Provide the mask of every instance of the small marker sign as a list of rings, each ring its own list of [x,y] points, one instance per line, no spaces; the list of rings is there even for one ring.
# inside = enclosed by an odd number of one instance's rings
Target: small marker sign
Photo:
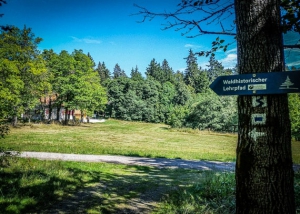
[[[252,114],[251,117],[252,121],[251,119],[252,125],[264,125],[266,122],[266,114]]]

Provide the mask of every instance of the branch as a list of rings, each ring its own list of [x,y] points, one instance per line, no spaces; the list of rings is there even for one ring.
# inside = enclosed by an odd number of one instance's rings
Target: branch
[[[195,26],[197,26],[197,27],[201,33],[202,34],[195,35],[197,36],[187,37],[189,38],[193,38],[200,35],[205,34],[216,34],[227,35],[236,36],[236,33],[232,33],[224,31],[224,28],[223,31],[219,32],[213,31],[208,31],[202,30],[202,29],[198,23],[194,21],[193,21]]]
[[[284,49],[300,49],[300,44],[295,44],[297,45],[284,45]]]
[[[167,21],[162,30],[166,30],[172,28],[177,28],[174,30],[178,31],[186,29],[186,30],[182,35],[187,37],[192,38],[205,34],[218,34],[235,36],[236,34],[231,32],[235,29],[231,24],[231,29],[227,29],[221,24],[221,20],[227,19],[229,17],[234,14],[231,10],[233,9],[234,5],[233,3],[226,2],[222,4],[218,4],[221,0],[217,0],[213,2],[206,0],[204,5],[204,0],[200,1],[183,1],[177,5],[179,7],[175,12],[171,13],[166,12],[158,13],[152,12],[145,8],[135,4],[133,5],[141,10],[137,13],[132,15],[142,15],[143,19],[138,23],[144,22],[148,19],[150,21],[156,17],[162,17],[166,19],[173,19],[173,21]],[[222,31],[211,31],[205,30],[199,25],[208,25],[213,23],[217,23],[220,24]],[[194,20],[191,21],[180,17],[185,17],[186,15],[190,15],[197,12],[201,14],[200,15],[201,19],[196,21]],[[192,36],[186,36],[197,27],[200,33]]]

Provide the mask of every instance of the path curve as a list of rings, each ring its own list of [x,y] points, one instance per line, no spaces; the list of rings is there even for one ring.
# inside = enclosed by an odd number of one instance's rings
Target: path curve
[[[182,168],[187,169],[208,170],[231,171],[231,172],[235,171],[235,162],[228,162],[192,160],[175,159],[159,158],[134,157],[129,156],[109,155],[97,155],[75,154],[54,153],[46,152],[21,152],[18,156],[25,158],[36,158],[42,160],[63,160],[67,161],[90,162],[105,162],[110,163],[132,165],[147,166],[151,166],[161,168]],[[294,163],[294,171],[300,171],[300,165]]]

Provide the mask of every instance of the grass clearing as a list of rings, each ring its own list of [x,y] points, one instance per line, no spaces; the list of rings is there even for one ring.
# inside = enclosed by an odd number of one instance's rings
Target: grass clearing
[[[156,201],[153,208],[153,213],[233,213],[235,208],[234,195],[234,174],[226,173],[176,169],[160,169],[149,167],[117,165],[119,164],[66,162],[54,161],[42,161],[31,159],[10,158],[9,161],[10,167],[0,167],[0,213],[49,213],[54,206],[57,211],[63,211],[65,208],[61,201],[67,200],[70,212],[76,213],[79,209],[86,213],[116,213],[121,210],[130,212],[131,207],[135,206],[134,202],[141,198],[145,201]],[[81,126],[67,126],[36,124],[28,125],[12,129],[10,134],[4,139],[0,139],[0,146],[21,151],[35,151],[86,154],[102,154],[155,157],[228,161],[234,161],[237,136],[232,134],[213,133],[188,129],[184,130],[171,129],[162,124],[153,124],[108,120],[107,122],[98,124],[85,124]],[[295,176],[295,188],[297,209],[300,214],[300,176],[298,172]],[[293,141],[292,147],[294,162],[300,164],[300,142]]]
[[[24,126],[20,128],[13,128],[8,136],[4,139],[0,140],[0,147],[8,147],[15,150],[53,152],[81,154],[101,154],[122,155],[151,157],[179,158],[184,159],[210,160],[231,161],[235,160],[236,135],[226,134],[214,134],[196,131],[186,132],[170,129],[165,124],[155,124],[135,122],[127,122],[115,120],[109,120],[104,123],[94,124],[85,124],[81,126],[66,126],[38,124]]]
[[[92,124],[84,124],[80,126],[63,126],[52,124],[48,125],[44,124],[33,124],[11,129],[11,133],[4,139],[0,139],[0,147],[4,147],[21,151],[36,151],[65,153],[82,154],[104,154],[134,156],[151,157],[178,158],[190,160],[206,160],[231,161],[235,161],[237,137],[235,134],[217,133],[188,129],[170,129],[167,125],[136,122],[121,121],[110,119],[104,123]],[[300,164],[300,142],[294,140],[292,143],[293,159],[294,163]]]

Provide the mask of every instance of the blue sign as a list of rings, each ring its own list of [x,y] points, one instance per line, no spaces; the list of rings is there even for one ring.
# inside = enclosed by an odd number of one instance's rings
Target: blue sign
[[[289,71],[287,72],[279,72],[259,73],[245,74],[225,76],[219,76],[211,83],[210,87],[213,91],[219,95],[255,95],[278,94],[295,93],[300,92],[300,71]]]

